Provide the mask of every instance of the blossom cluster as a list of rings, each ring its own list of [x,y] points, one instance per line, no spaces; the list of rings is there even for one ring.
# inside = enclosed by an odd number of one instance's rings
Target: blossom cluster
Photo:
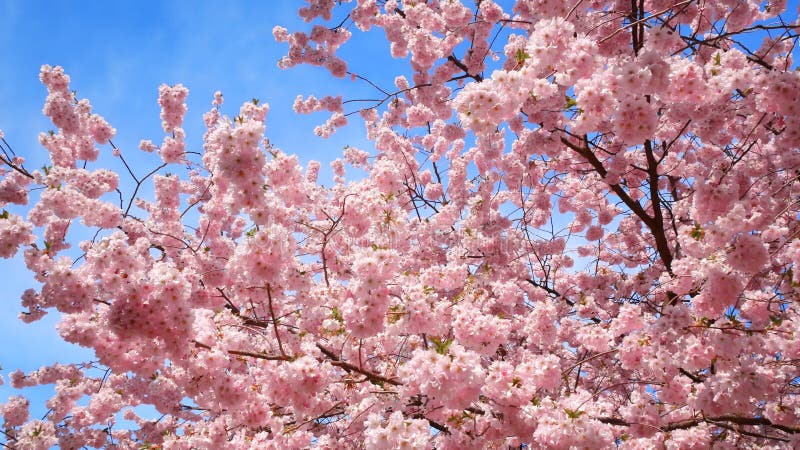
[[[513,2],[312,0],[299,11],[308,30],[272,29],[276,40],[289,46],[279,67],[322,66],[337,78],[348,75],[348,64],[338,51],[352,38],[384,33],[388,57],[402,59],[408,70],[385,81],[350,73],[352,80],[376,89],[376,98],[353,101],[337,95],[297,96],[295,113],[329,112],[330,116],[315,132],[322,137],[361,119],[370,145],[349,148],[329,164],[334,183],[321,186],[326,167],[285,153],[266,138],[269,105],[254,100],[229,113],[220,91],[211,98],[200,152],[187,151],[187,87],[163,85],[157,90],[164,136],[159,145],[144,139],[139,148],[156,166],[137,178],[124,152],[111,143],[116,130],[76,96],[62,67],[42,66],[40,77],[48,92],[43,111],[58,129],[39,138],[51,161],[34,171],[0,139],[0,257],[20,256],[38,283],[22,293],[22,321],[36,321],[52,310],[60,314],[57,330],[65,341],[92,349],[95,360],[81,364],[56,364],[7,376],[15,389],[54,384],[45,417],[30,417],[31,401],[16,394],[0,406],[5,444],[11,448],[440,448],[800,448],[798,289],[800,285],[800,180],[800,74],[793,70],[797,30],[784,13],[786,2],[719,0],[705,3],[523,0]],[[103,151],[127,168],[118,174],[104,167]],[[153,405],[160,418],[139,416],[138,405]],[[746,46],[768,27],[760,48]]]

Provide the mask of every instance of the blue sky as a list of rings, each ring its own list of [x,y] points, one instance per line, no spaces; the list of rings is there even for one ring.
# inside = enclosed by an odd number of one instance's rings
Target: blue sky
[[[321,95],[339,93],[351,98],[372,92],[362,83],[331,78],[324,69],[304,67],[281,71],[276,64],[288,46],[274,42],[271,29],[278,24],[293,30],[309,28],[295,17],[301,1],[231,2],[149,1],[129,2],[79,2],[8,0],[0,1],[0,53],[4,63],[0,75],[0,128],[15,151],[28,159],[27,167],[35,170],[48,162],[47,154],[38,142],[38,134],[54,127],[41,112],[47,92],[37,79],[41,64],[61,65],[72,78],[72,89],[77,90],[79,98],[88,98],[96,111],[118,130],[114,142],[127,155],[135,155],[141,138],[158,143],[163,139],[156,93],[160,84],[182,83],[190,90],[185,127],[190,150],[200,150],[203,127],[201,114],[209,109],[214,91],[221,90],[227,102],[222,112],[236,116],[240,103],[256,98],[271,105],[266,132],[272,143],[288,153],[298,154],[303,164],[313,159],[323,162],[322,180],[330,179],[325,163],[339,156],[345,144],[370,150],[361,124],[356,121],[327,140],[314,136],[313,127],[325,120],[325,115],[299,116],[290,109],[297,94]],[[0,373],[7,383],[0,387],[0,403],[18,393],[7,384],[8,374],[17,368],[27,372],[57,361],[74,362],[93,359],[91,353],[62,342],[54,330],[55,314],[28,326],[18,320],[19,297],[25,289],[36,285],[19,257],[13,260],[0,260],[0,277],[3,287],[0,298]],[[375,78],[401,66],[373,64],[375,54],[387,55],[388,47],[379,33],[369,33],[356,49],[342,51],[352,61],[351,70]],[[49,389],[26,389],[25,394],[34,396],[33,415],[43,415],[44,409],[35,405],[37,400],[43,403]],[[154,167],[153,160],[134,160],[142,172]]]

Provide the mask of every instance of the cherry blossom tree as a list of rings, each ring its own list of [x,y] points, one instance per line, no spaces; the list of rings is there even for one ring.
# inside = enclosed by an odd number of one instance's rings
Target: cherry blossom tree
[[[289,48],[280,68],[309,63],[374,89],[375,98],[297,97],[296,112],[329,112],[316,134],[326,136],[351,121],[362,122],[375,149],[348,148],[332,165],[334,185],[318,184],[319,163],[301,164],[265,139],[268,105],[251,101],[227,116],[219,93],[205,116],[202,152],[189,147],[182,127],[188,90],[181,85],[160,87],[164,141],[140,144],[161,161],[147,170],[128,164],[131,151],[114,146],[115,129],[70,90],[70,79],[60,67],[42,66],[40,77],[49,94],[43,110],[58,130],[39,139],[50,155],[50,166],[32,171],[4,137],[0,206],[27,205],[25,214],[4,211],[0,220],[0,256],[21,254],[39,284],[23,294],[21,319],[33,322],[51,311],[61,314],[58,331],[65,341],[92,349],[97,359],[81,364],[59,364],[9,376],[13,387],[56,384],[45,418],[31,419],[28,399],[17,395],[0,406],[6,448],[370,448],[800,448],[800,335],[798,309],[800,246],[800,79],[792,55],[798,43],[796,11],[786,11],[786,0],[519,0],[515,2],[435,0],[309,0],[299,12],[312,28],[294,33],[277,26],[273,36]],[[383,32],[393,57],[408,62],[407,71],[388,81],[352,71],[337,52],[352,36]],[[113,154],[125,169],[118,174],[96,161],[101,153]],[[133,407],[152,404],[161,416],[140,417]],[[368,175],[345,179],[347,166]],[[138,198],[151,187],[152,199]]]

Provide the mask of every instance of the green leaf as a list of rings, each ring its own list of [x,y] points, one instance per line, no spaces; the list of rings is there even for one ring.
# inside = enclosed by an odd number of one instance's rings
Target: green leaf
[[[690,237],[698,241],[703,239],[705,232],[702,228],[699,223],[695,223],[694,227],[690,233]]]
[[[565,96],[565,105],[564,109],[569,109],[577,106],[577,104],[576,99],[570,96],[566,95]]]
[[[392,305],[389,309],[389,316],[387,320],[391,325],[397,322],[406,314],[403,307],[400,305]]]
[[[565,409],[565,412],[569,418],[574,419],[576,419],[580,417],[584,414],[584,411],[579,411],[567,409]]]
[[[522,48],[518,49],[517,50],[515,54],[515,58],[518,64],[524,64],[530,57],[530,55],[526,53]]]
[[[463,421],[463,416],[459,414],[455,414],[448,417],[447,420],[448,423],[452,423],[458,425],[460,425]]]
[[[443,355],[447,354],[449,347],[453,342],[452,338],[443,340],[435,337],[430,337],[431,342],[434,344],[434,348],[437,353]]]
[[[7,210],[3,210],[1,214],[0,215],[0,219],[7,219],[9,218],[9,214]]]

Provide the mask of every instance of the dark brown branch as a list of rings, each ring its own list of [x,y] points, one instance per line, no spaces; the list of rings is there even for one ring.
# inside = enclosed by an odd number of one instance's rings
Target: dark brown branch
[[[318,343],[315,345],[323,354],[331,360],[331,364],[341,368],[349,372],[355,372],[365,376],[367,380],[374,384],[379,385],[386,383],[396,386],[401,386],[402,383],[392,378],[388,378],[381,375],[359,367],[341,360],[334,352]]]
[[[457,67],[461,70],[470,78],[478,82],[483,81],[483,77],[478,74],[471,74],[468,69],[466,65],[453,55],[452,54],[447,57],[447,60],[453,63]]]
[[[286,355],[270,355],[262,353],[258,353],[246,351],[234,350],[228,350],[228,353],[234,355],[250,357],[267,360],[291,361],[293,359]]]
[[[109,140],[109,144],[114,150],[118,152],[119,157],[129,174],[137,184],[141,182],[136,176],[128,164],[119,148],[112,142],[114,141]]]
[[[229,310],[234,315],[238,317],[242,320],[245,325],[254,326],[262,328],[267,328],[269,324],[265,321],[260,320],[242,316],[239,308],[233,304],[229,297],[227,296],[221,288],[217,287],[217,290],[226,301],[225,308]]]
[[[562,297],[562,294],[554,289],[544,284],[536,282],[532,279],[526,279],[527,282],[536,287],[544,290],[548,293],[556,297]],[[568,299],[564,298],[567,303],[571,306],[574,306],[574,302]]]
[[[653,205],[654,217],[649,216],[640,203],[632,198],[619,183],[607,184],[620,199],[650,230],[656,240],[656,249],[667,271],[671,273],[672,254],[669,248],[664,229],[663,218],[658,197],[658,182],[657,163],[652,152],[652,146],[649,151],[645,147],[648,154],[648,173],[650,177],[651,189],[651,196],[655,195],[657,201]],[[606,177],[607,171],[600,160],[594,155],[588,145],[588,140],[585,136],[583,140],[587,145],[577,145],[565,137],[561,137],[561,142],[587,160],[602,178]],[[656,189],[653,189],[654,184]]]
[[[747,436],[754,437],[762,439],[768,439],[783,442],[790,442],[789,440],[774,436],[768,436],[763,433],[756,433],[745,430],[740,427],[734,427],[727,424],[719,422],[715,422],[715,425],[742,435]]]
[[[665,267],[668,273],[672,274],[671,264],[673,257],[665,232],[663,215],[659,193],[659,184],[658,163],[654,155],[652,145],[650,140],[646,140],[644,144],[645,154],[647,162],[647,169],[650,194],[650,199],[653,212],[652,223],[648,225],[653,235],[656,244],[656,248]]]
[[[202,194],[198,196],[197,200],[188,205],[185,210],[181,213],[180,218],[183,218],[185,214],[195,206],[203,201],[208,193],[211,186],[214,184],[212,180],[206,186]],[[209,224],[211,223],[209,220]]]
[[[0,162],[4,163],[10,167],[15,171],[31,179],[34,179],[34,176],[31,174],[25,169],[12,163],[11,161],[6,159],[5,157],[0,155]]]
[[[627,207],[648,226],[652,222],[652,218],[647,215],[643,207],[626,192],[623,187],[617,183],[608,185]],[[573,143],[565,137],[561,137],[561,142],[587,160],[602,178],[606,178],[607,171],[600,160],[597,158],[587,146],[580,146]]]
[[[697,376],[682,368],[679,368],[679,372],[690,379],[695,383],[701,383],[705,381],[703,378]]]
[[[767,426],[791,434],[800,433],[800,427],[776,424],[765,418],[757,418],[733,416],[719,416],[717,417],[704,417],[693,419],[689,419],[670,423],[664,426],[658,427],[661,431],[665,432],[682,429],[688,429],[703,423],[727,422],[739,425],[754,426]],[[597,417],[595,419],[602,423],[619,426],[629,426],[633,424],[620,418],[612,417]]]
[[[449,430],[446,426],[428,418],[421,414],[416,414],[411,417],[418,419],[422,419],[427,420],[430,426],[435,429],[441,432],[446,434],[450,434]]]
[[[733,416],[719,416],[721,417],[709,418],[705,420],[728,422],[740,425],[762,426],[766,426],[774,428],[790,434],[800,433],[800,426],[791,426],[776,424],[765,418],[753,418]]]
[[[232,355],[250,357],[267,360],[292,361],[292,358],[286,355],[270,355],[263,353],[258,353],[246,351],[236,350],[228,350],[228,353]],[[194,343],[196,347],[202,348],[210,351],[212,347],[196,340],[191,341]]]
[[[208,345],[203,343],[196,340],[191,341],[194,343],[196,347],[203,348],[207,350],[211,350],[212,347]]]
[[[691,3],[694,0],[685,0],[675,4],[665,9],[658,12],[652,14],[648,16],[632,22],[616,30],[609,35],[601,39],[598,43],[602,44],[604,42],[614,37],[616,34],[629,28],[638,26],[651,19],[653,19],[678,7],[683,7]]]
[[[157,167],[147,174],[140,180],[133,176],[133,172],[129,170],[131,174],[136,182],[133,193],[132,192],[131,197],[124,213],[124,216],[128,216],[129,213],[137,194],[143,183],[143,182],[163,168],[168,164],[164,163]],[[127,163],[123,161],[127,168]]]
[[[278,320],[275,315],[273,307],[273,304],[271,292],[271,288],[270,284],[267,284],[268,307],[272,321],[274,331],[278,344],[279,350],[282,356],[286,356],[277,326],[278,326]]]

